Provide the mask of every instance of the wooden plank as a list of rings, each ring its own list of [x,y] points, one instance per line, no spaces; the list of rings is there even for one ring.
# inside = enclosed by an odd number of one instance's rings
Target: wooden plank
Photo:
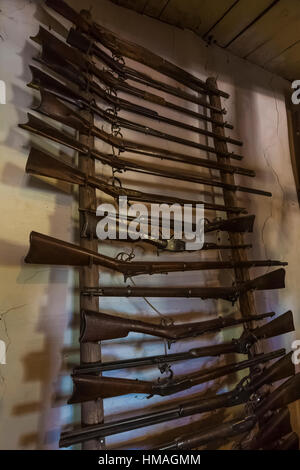
[[[81,422],[82,426],[97,424],[103,422],[103,402],[101,399],[81,404]],[[86,287],[98,287],[99,279],[99,270],[97,266],[82,267],[79,272],[79,284],[80,290]],[[80,361],[86,363],[90,362],[101,361],[101,349],[99,343],[80,343]],[[80,186],[79,191],[79,206],[83,209],[90,209],[95,210],[97,206],[96,191],[90,186]],[[78,166],[81,171],[90,176],[95,176],[95,160],[84,154],[79,154],[79,159]],[[99,311],[99,299],[80,295],[80,309],[86,309],[95,311]],[[99,439],[94,439],[82,443],[83,450],[98,450],[103,448]],[[80,246],[90,249],[94,251],[98,251],[98,240],[80,238]],[[93,138],[85,135],[80,135],[80,141],[87,145],[93,145]],[[93,122],[91,114],[86,111],[82,111],[83,116]],[[83,218],[81,213],[80,220],[80,234],[84,224]]]
[[[144,8],[147,3],[147,0],[111,0],[111,2],[123,7],[125,7],[129,9],[131,9],[139,13],[143,13]]]
[[[221,2],[218,0],[202,0],[200,3],[199,0],[191,0],[187,1],[177,0],[170,0],[170,1],[160,17],[160,19],[176,26],[183,28],[190,29],[200,35],[204,35],[235,2],[235,0],[222,0]]]
[[[299,41],[267,64],[266,68],[271,71],[289,80],[299,79],[300,73],[300,39]]]
[[[298,0],[281,0],[241,35],[228,46],[228,49],[237,55],[244,58],[248,58],[248,56],[277,34],[283,28],[288,26],[293,21],[295,14],[295,9],[298,4]]]
[[[239,304],[241,316],[244,317],[257,314],[254,295],[253,291],[249,291],[239,295]],[[239,268],[234,269],[236,283],[243,282],[250,280],[250,274],[249,269]],[[238,205],[235,191],[223,190],[223,194],[225,205],[229,206],[233,205],[234,206]],[[244,261],[248,261],[247,250],[245,249],[231,251],[232,260],[236,262]],[[228,234],[231,245],[240,245],[245,243],[244,236],[242,233],[230,233]],[[220,178],[223,183],[235,184],[235,178],[233,174],[222,172],[220,172]],[[228,152],[228,147],[226,142],[223,142],[217,139],[214,139],[214,145],[217,150],[224,152]],[[257,354],[263,352],[262,341],[255,343],[251,348],[248,357],[253,353]],[[214,106],[221,106],[221,100],[219,96],[211,95],[209,97],[210,104]],[[223,127],[212,124],[212,130],[220,136],[225,136],[225,131]],[[222,123],[224,122],[223,115],[212,112],[210,117]],[[210,86],[218,87],[215,77],[209,77],[206,82]],[[254,328],[258,325],[254,321],[246,327]],[[225,159],[227,164],[230,164],[230,157]],[[228,219],[235,216],[232,214],[228,214]],[[222,158],[217,156],[217,160],[221,162]]]
[[[169,0],[148,0],[145,7],[144,12],[144,14],[155,18],[160,18],[160,16],[163,11],[169,2]]]
[[[293,21],[289,22],[289,24],[284,27],[280,28],[275,35],[263,44],[251,54],[248,56],[248,60],[262,66],[266,66],[269,62],[281,54],[290,47],[294,44],[300,39],[299,35],[300,27],[300,1],[297,5],[297,9],[295,9],[295,15]]]
[[[257,1],[241,0],[235,4],[219,23],[212,29],[210,33],[220,46],[225,47],[244,29],[267,8],[275,1],[273,0],[261,0]]]
[[[250,316],[256,313],[254,298],[253,292],[250,291],[240,295],[239,299],[240,311],[242,316]],[[250,280],[249,269],[239,268],[234,269],[236,282],[244,282]],[[224,190],[223,191],[225,205],[230,206],[236,206],[237,205],[236,195],[234,191]],[[234,262],[247,261],[247,252],[244,248],[239,250],[232,250],[232,258]],[[231,245],[245,244],[243,233],[228,233]],[[229,173],[221,172],[220,174],[222,182],[235,185],[235,180],[234,175]],[[228,152],[228,147],[226,142],[223,142],[217,139],[214,139],[214,145],[217,150],[221,152]],[[219,96],[210,95],[209,98],[210,104],[214,106],[221,106],[221,100]],[[212,128],[213,132],[221,136],[225,135],[224,128],[216,125],[217,124],[212,124]],[[213,119],[223,123],[223,115],[212,112],[211,115]],[[207,79],[207,85],[217,87],[217,83],[214,77],[212,77]],[[254,351],[258,353],[259,345],[256,345]],[[230,165],[230,158],[226,158],[226,163]],[[228,214],[228,219],[235,216],[232,214]],[[217,160],[221,162],[221,158],[217,156]],[[256,325],[252,322],[251,327]]]

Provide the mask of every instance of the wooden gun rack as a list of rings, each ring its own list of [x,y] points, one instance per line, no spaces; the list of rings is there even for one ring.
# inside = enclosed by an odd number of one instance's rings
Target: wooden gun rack
[[[82,426],[86,426],[100,423],[104,421],[103,406],[103,401],[99,399],[94,402],[82,403],[81,408],[81,420]],[[215,122],[224,123],[223,114],[212,109],[222,110],[221,97],[225,93],[212,93],[207,90],[218,90],[217,81],[212,77],[206,80],[207,89],[203,89],[211,106],[210,115]],[[79,284],[80,291],[88,287],[99,287],[99,267],[92,265],[80,269]],[[94,211],[97,207],[96,190],[87,185],[79,188],[79,205],[80,211]],[[101,361],[101,345],[93,343],[82,343],[80,347],[80,361],[85,363]],[[239,303],[242,316],[249,316],[255,313],[255,301],[253,291],[240,295]],[[78,154],[78,168],[88,176],[95,176],[95,159],[85,153]],[[81,309],[87,309],[99,311],[99,303],[98,298],[81,295],[80,302]],[[223,189],[223,197],[225,206],[237,206],[237,199],[234,191]],[[94,439],[83,443],[83,449],[105,449],[105,440]],[[250,279],[248,269],[237,268],[234,273],[236,284]],[[81,246],[96,251],[98,250],[98,240],[94,238],[81,238]],[[247,261],[247,251],[243,249],[233,249],[232,254],[233,261]],[[231,245],[239,245],[244,244],[243,234],[231,233],[229,237]],[[223,183],[235,184],[235,178],[233,174],[220,171],[220,178]],[[215,138],[214,147],[219,152],[228,153],[227,143]],[[212,122],[212,130],[216,135],[225,136],[224,127]],[[91,135],[81,134],[80,138],[82,143],[92,145],[94,140]],[[93,111],[82,111],[85,118],[89,119],[92,125],[94,121]],[[84,222],[84,216],[80,212],[80,233],[82,233]],[[257,342],[255,352],[261,352],[261,345]],[[85,34],[86,38],[91,40],[91,44],[95,39]],[[224,163],[224,159],[217,156],[217,160]],[[228,157],[226,163],[230,165],[230,157]],[[112,60],[120,60],[120,57],[115,59],[113,54]],[[227,217],[234,217],[229,212]],[[82,16],[86,18],[86,11]],[[94,77],[90,75],[90,80]],[[251,327],[255,327],[254,323]]]

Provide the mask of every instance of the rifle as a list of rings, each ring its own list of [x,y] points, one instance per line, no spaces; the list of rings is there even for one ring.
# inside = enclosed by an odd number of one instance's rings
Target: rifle
[[[271,193],[266,191],[222,182],[218,180],[196,175],[176,170],[172,170],[155,166],[139,161],[133,161],[118,157],[112,154],[108,154],[97,150],[95,146],[90,147],[77,139],[59,130],[47,123],[28,113],[28,122],[24,124],[19,124],[19,127],[35,134],[59,143],[77,151],[87,154],[104,164],[108,165],[119,172],[130,171],[151,175],[172,179],[191,182],[214,187],[218,187],[232,191],[239,191],[271,197]],[[112,136],[103,131],[99,130],[104,139],[109,143],[111,139],[119,139]],[[48,115],[50,117],[68,125],[68,120],[59,118],[61,117],[57,114]],[[71,125],[75,128],[79,127]],[[172,158],[166,157],[172,160]],[[40,111],[40,109],[35,110]]]
[[[253,290],[264,290],[284,288],[285,269],[279,269],[248,281],[242,282],[236,286],[228,287],[134,287],[130,286],[124,287],[103,287],[99,288],[95,287],[85,287],[82,293],[83,295],[104,297],[155,297],[159,298],[164,297],[177,297],[209,299],[223,299],[234,303],[239,297],[243,293]]]
[[[171,442],[163,445],[158,448],[161,450],[194,449],[213,441],[221,439],[226,439],[240,435],[250,431],[254,428],[258,421],[254,410],[254,413],[228,422],[212,428],[208,428],[198,432],[197,431],[192,434],[183,435],[178,437]],[[283,436],[292,432],[289,410],[286,407],[281,410],[275,412],[271,418],[260,429],[254,438],[244,446],[240,448],[243,450],[257,450],[259,449],[270,450],[278,447],[274,443]]]
[[[63,42],[40,26],[39,34],[31,39],[42,46],[42,55],[35,60],[47,66],[53,71],[69,79],[72,83],[77,84],[82,90],[89,90],[114,107],[142,115],[149,118],[174,126],[178,127],[222,141],[241,146],[243,142],[226,136],[221,136],[213,132],[203,129],[160,115],[156,112],[146,107],[140,106],[122,98],[119,98],[110,94],[91,78],[91,74],[95,75],[103,84],[112,89],[130,93],[132,86],[121,80],[116,78],[109,72],[101,69],[79,52],[75,51]],[[141,90],[133,87],[135,94],[141,95]]]
[[[120,38],[107,29],[94,22],[89,19],[90,13],[84,10],[79,14],[62,0],[46,0],[46,5],[61,15],[75,25],[81,31],[93,37],[97,41],[104,45],[108,49],[116,56],[125,56],[156,70],[165,75],[200,93],[214,94],[226,98],[230,97],[227,93],[210,86],[205,82],[196,77],[170,62],[147,49],[134,43]]]
[[[61,94],[64,90],[64,86],[55,86],[55,90],[59,90],[59,94],[57,91],[53,92],[54,86],[51,82],[55,79],[47,80],[50,85],[45,84],[45,88],[38,86],[36,77],[28,86],[40,89],[41,97],[40,105],[33,109],[44,115],[62,123],[83,133],[91,132],[94,136],[115,147],[122,152],[127,151],[140,155],[144,155],[161,159],[175,161],[182,163],[187,163],[205,168],[209,168],[222,171],[233,174],[237,173],[246,176],[255,176],[255,171],[236,166],[220,163],[204,158],[195,157],[188,155],[138,143],[111,135],[95,126],[91,126],[89,120],[84,118],[80,115],[57,99],[57,97],[61,98]],[[93,110],[97,110],[99,115],[105,118],[113,119],[110,113],[105,112],[96,105],[92,103]],[[71,93],[71,89],[65,89],[65,96],[69,93],[69,101],[72,102]],[[44,78],[40,78],[38,83],[44,83]],[[76,101],[77,107],[82,101]],[[32,68],[36,76],[36,69]],[[100,155],[105,155],[101,152]]]
[[[147,74],[136,70],[117,61],[108,54],[95,43],[91,41],[78,30],[71,28],[67,38],[67,43],[85,54],[95,55],[97,57],[114,72],[119,76],[118,84],[120,84],[120,90],[141,98],[147,101],[169,107],[177,111],[182,112],[183,108],[166,101],[158,95],[146,92],[141,89],[128,84],[125,80],[130,80],[145,85],[172,95],[176,97],[199,105],[220,114],[226,114],[225,110],[211,104],[204,99],[199,98],[198,96],[185,91],[177,87],[175,87],[155,79]],[[226,122],[221,123],[211,118],[207,119],[207,115],[201,115],[201,119],[209,121],[233,130],[233,126]],[[121,86],[124,82],[124,87]]]
[[[253,228],[255,217],[254,215],[248,215],[226,219],[218,219],[210,222],[208,219],[204,219],[204,233],[210,233],[216,231],[225,231],[231,233],[240,233],[253,232]],[[95,211],[82,211],[84,216],[84,226],[82,232],[82,238],[91,237],[96,237],[96,231],[97,225],[104,216],[97,216]],[[124,218],[121,213],[117,215],[108,212],[107,216],[116,222],[120,225],[120,222],[124,223],[128,225],[128,222],[137,221],[135,217],[126,215]],[[169,240],[158,240],[151,238],[150,233],[144,233],[148,238],[149,243],[151,243],[163,249],[170,249],[168,245],[171,244]],[[154,224],[160,227],[161,230],[168,225],[164,225],[160,217],[157,221],[151,216],[151,224]],[[170,218],[168,228],[174,229],[174,225],[180,221],[174,220],[174,218]],[[148,221],[141,217],[138,218],[139,223],[144,225],[148,224]],[[193,223],[191,226],[191,230],[195,231],[197,225]],[[172,240],[174,244],[179,242],[177,240]],[[185,242],[180,240],[181,244]],[[127,230],[129,231],[129,227],[127,226]]]
[[[165,203],[172,204],[176,203],[181,205],[188,204],[195,206],[198,204],[203,204],[205,209],[210,210],[218,210],[236,214],[245,212],[244,208],[227,206],[199,201],[180,198],[169,196],[153,194],[129,189],[108,184],[104,179],[88,176],[77,168],[60,160],[48,153],[32,148],[27,161],[26,172],[31,174],[44,176],[57,179],[63,181],[73,184],[84,185],[89,185],[100,190],[116,199],[121,196],[126,196],[129,201],[136,201],[150,203]]]
[[[107,362],[96,362],[87,364],[83,364],[77,367],[73,371],[74,374],[91,373],[98,373],[102,371],[116,370],[126,368],[131,368],[149,366],[157,366],[163,370],[167,364],[184,360],[189,360],[202,357],[210,357],[219,356],[225,354],[248,354],[251,348],[257,341],[274,337],[290,332],[294,330],[293,316],[291,310],[264,325],[253,329],[245,329],[239,339],[232,339],[232,341],[226,342],[220,344],[198,348],[194,348],[186,352],[163,355],[151,356],[143,358],[126,359],[117,361]]]
[[[257,366],[257,365],[279,357],[285,354],[285,350],[283,349],[267,354],[262,354],[256,357],[243,361],[229,364],[224,366],[202,370],[181,377],[168,379],[164,382],[159,379],[155,382],[151,382],[113,377],[106,377],[84,374],[77,374],[72,376],[74,386],[72,395],[68,402],[69,404],[80,403],[87,401],[95,400],[99,398],[103,399],[118,396],[132,394],[146,394],[150,397],[155,395],[164,396],[172,395],[195,386],[236,372],[244,369]]]
[[[80,334],[80,342],[96,342],[104,340],[120,338],[126,337],[131,332],[142,333],[175,341],[180,339],[189,338],[212,332],[218,331],[224,328],[249,322],[256,321],[269,317],[273,317],[276,313],[272,312],[259,315],[253,315],[236,319],[231,316],[225,317],[220,317],[210,320],[192,323],[185,323],[178,325],[162,324],[158,325],[147,322],[115,316],[103,313],[86,310],[82,310],[81,314],[82,318],[82,328]]]
[[[233,262],[235,261],[206,261],[184,262],[159,262],[142,262],[144,261],[129,262],[106,256],[80,246],[63,241],[56,238],[41,234],[33,231],[30,235],[30,249],[25,259],[25,263],[76,266],[89,266],[93,264],[102,266],[124,274],[124,278],[144,274],[154,274],[185,271],[224,269],[235,269],[237,266],[243,268],[273,266],[284,266],[288,263],[275,260],[252,260]]]
[[[256,424],[256,418],[254,414],[243,418],[238,418],[214,427],[210,427],[198,432],[197,431],[192,434],[183,435],[176,438],[171,442],[160,445],[158,450],[163,451],[170,450],[195,449],[216,440],[222,439],[223,440],[243,434],[252,430]]]
[[[270,449],[278,439],[292,431],[290,420],[290,413],[288,407],[283,408],[275,411],[275,413],[261,426],[259,430],[251,440],[245,443],[245,445],[241,444],[241,449],[245,450],[249,450]]]
[[[299,449],[299,439],[297,435],[297,440],[294,435],[286,441],[281,437],[292,432],[289,411],[286,407],[278,411],[272,397],[278,396],[277,389],[262,401],[268,411],[275,410],[273,415],[258,432],[254,438],[242,449],[253,450],[257,449],[276,450],[286,450],[289,448]],[[222,425],[188,435],[178,437],[173,442],[163,445],[159,450],[192,449],[198,447],[220,438],[226,438],[233,437],[251,430],[257,423],[259,419],[259,414],[254,404],[253,414],[237,420],[231,421]],[[300,398],[300,374],[297,374],[282,385],[281,388],[286,394],[284,400],[285,406]],[[286,356],[290,358],[291,364],[291,353]]]
[[[93,438],[101,438],[107,436],[125,432],[132,430],[189,416],[215,410],[221,408],[235,406],[246,402],[264,385],[272,383],[295,374],[295,369],[291,359],[291,352],[264,370],[250,377],[246,377],[231,391],[205,398],[199,398],[183,402],[174,407],[171,406],[144,414],[102,424],[93,425],[61,434],[60,447],[64,447]],[[300,395],[300,386],[297,391]],[[285,398],[290,398],[290,393]]]
[[[68,135],[28,113],[28,122],[24,124],[19,124],[19,127],[35,134],[49,139],[62,144],[68,147],[90,156],[106,164],[119,171],[130,171],[172,179],[186,181],[209,186],[222,188],[231,191],[238,191],[265,196],[272,197],[271,193],[266,191],[223,182],[218,180],[190,174],[179,171],[160,168],[145,163],[135,162],[101,152],[94,147],[96,146],[91,147]],[[99,131],[104,137],[109,136],[109,140],[116,138],[99,129]],[[60,122],[62,122],[58,115],[53,114],[49,117],[55,118]]]
[[[29,87],[40,90],[41,98],[41,103],[35,110],[44,115],[58,121],[83,133],[88,133],[89,129],[92,134],[121,151],[119,152],[128,151],[140,155],[150,156],[156,158],[187,163],[201,167],[215,169],[233,174],[236,173],[251,177],[255,176],[255,171],[239,167],[220,163],[176,152],[172,152],[165,149],[155,147],[119,138],[107,133],[95,126],[91,128],[90,122],[79,114],[75,112],[61,102],[57,98],[61,99],[82,108],[88,102],[86,97],[75,92],[71,88],[64,85],[38,69],[31,67],[33,77],[32,81],[28,84]],[[91,104],[96,113],[103,116],[103,111],[95,104]]]
[[[29,86],[33,88],[38,88],[41,92],[41,103],[35,110],[53,119],[63,123],[83,133],[89,133],[123,152],[128,151],[140,155],[145,155],[157,158],[186,163],[233,173],[242,174],[246,176],[255,176],[255,172],[244,168],[215,162],[205,158],[194,157],[183,153],[171,151],[161,148],[136,142],[110,134],[95,126],[91,126],[90,121],[57,99],[57,97],[63,100],[71,103],[80,108],[88,108],[102,119],[108,122],[113,126],[117,124],[139,132],[143,132],[150,135],[169,140],[168,135],[161,132],[139,124],[130,125],[124,118],[117,123],[114,116],[110,110],[106,110],[100,107],[95,103],[88,102],[84,95],[80,98],[76,98],[77,93],[72,93],[72,89],[66,87],[54,79],[49,79],[45,80],[45,72],[42,76],[38,83],[45,84],[45,89],[38,85],[36,80],[31,82]],[[243,157],[227,152],[220,152],[213,147],[198,143],[192,143],[192,147],[196,146],[208,152],[213,153],[225,158],[233,158],[239,160]],[[177,137],[170,139],[177,142]],[[39,70],[32,67],[31,70]],[[54,81],[59,83],[54,85]],[[38,72],[34,72],[36,76]]]
[[[160,239],[154,238],[147,234],[141,234],[141,240],[135,240],[131,233],[130,229],[127,225],[127,231],[122,231],[118,225],[116,228],[117,237],[119,240],[124,233],[126,237],[122,237],[123,242],[137,243],[144,242],[153,246],[160,250],[172,252],[180,252],[187,251],[186,246],[186,241],[172,238],[168,239]],[[248,220],[245,219],[249,216],[244,217],[236,218],[208,223],[204,224],[204,231],[213,231],[212,227],[222,227],[224,221],[224,227],[227,226],[229,232],[247,231],[247,228],[251,222],[251,218],[256,216],[250,216]],[[101,217],[97,216],[96,215],[95,211],[80,210],[82,211],[84,221],[81,233],[81,238],[97,237],[96,231],[97,225]],[[213,250],[230,249],[230,250],[251,248],[253,246],[249,244],[233,245],[225,245],[208,242],[210,243],[205,242],[200,250]],[[120,222],[120,214],[116,220],[112,215],[113,220]],[[127,216],[127,220],[134,220],[134,217]],[[221,228],[216,228],[213,230],[221,230]],[[244,219],[246,220],[237,221],[237,219]],[[197,250],[187,250],[190,251],[199,251]],[[170,222],[175,222],[171,220]]]
[[[221,157],[226,158],[230,158],[240,160],[244,157],[235,153],[225,152],[219,151],[214,147],[196,142],[194,141],[185,139],[172,134],[169,134],[139,123],[130,120],[117,115],[110,110],[106,110],[98,105],[93,103],[92,109],[89,102],[89,105],[85,105],[85,107],[95,112],[100,117],[107,122],[116,127],[123,127],[130,130],[148,135],[169,141],[208,152],[216,154]]]

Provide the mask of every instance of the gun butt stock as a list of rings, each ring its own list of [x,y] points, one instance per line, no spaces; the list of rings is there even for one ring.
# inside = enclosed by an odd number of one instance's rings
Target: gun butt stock
[[[261,418],[269,411],[278,409],[288,405],[289,404],[300,399],[300,372],[286,381],[282,384],[276,389],[270,393],[270,395],[266,397],[256,409],[256,414]],[[294,368],[294,374],[295,372],[295,368],[294,364],[290,361]]]
[[[135,393],[151,394],[152,390],[152,386],[151,382],[146,382],[138,380],[129,380],[120,378],[116,379],[108,377],[102,377],[90,375],[84,375],[82,376],[73,376],[73,384],[74,386],[73,393],[68,402],[70,404],[81,403],[98,399],[99,398],[105,399],[106,398]]]
[[[275,337],[295,330],[294,322],[293,319],[293,315],[291,311],[287,311],[287,312],[281,315],[275,319],[271,321],[260,327],[254,329],[252,332],[255,337],[259,339],[265,339]]]
[[[284,407],[276,412],[262,425],[257,433],[253,439],[249,442],[247,446],[247,450],[256,450],[263,449],[267,450],[273,446],[274,442],[292,431],[290,419],[290,413],[288,408]]]
[[[265,290],[280,289],[285,287],[285,269],[281,268],[274,271],[272,271],[264,275],[258,277],[252,280],[245,283],[242,289],[249,290]]]

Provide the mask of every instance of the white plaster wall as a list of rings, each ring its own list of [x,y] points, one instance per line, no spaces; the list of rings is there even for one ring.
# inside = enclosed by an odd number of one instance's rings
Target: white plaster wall
[[[49,24],[50,19],[39,7],[44,2],[24,0],[0,0],[0,62],[1,77],[7,84],[7,105],[1,105],[0,177],[2,233],[0,247],[1,268],[0,339],[7,342],[7,364],[1,367],[1,433],[0,448],[5,449],[56,449],[61,427],[79,422],[79,407],[62,406],[58,396],[67,395],[70,390],[68,363],[78,361],[78,331],[72,319],[78,311],[78,299],[72,294],[78,275],[69,268],[23,265],[23,258],[27,251],[29,231],[35,230],[69,241],[77,241],[76,224],[76,190],[67,185],[30,177],[23,172],[31,142],[57,153],[61,152],[53,144],[31,137],[16,127],[26,120],[25,112],[38,96],[25,86],[30,79],[29,62],[37,50],[28,37],[37,33],[39,23]],[[239,194],[240,204],[256,215],[255,232],[250,238],[255,245],[249,257],[280,259],[289,262],[285,290],[256,294],[258,312],[274,310],[279,314],[292,308],[297,332],[266,344],[266,350],[283,346],[289,349],[293,338],[300,337],[299,292],[297,286],[300,258],[297,248],[300,225],[300,215],[290,160],[284,95],[290,86],[287,82],[216,47],[209,47],[194,35],[117,7],[106,0],[94,1],[68,0],[76,10],[93,6],[92,14],[100,22],[120,35],[145,46],[204,79],[209,76],[216,76],[220,87],[231,95],[224,103],[228,113],[226,117],[236,128],[230,134],[243,140],[244,165],[257,171],[256,179],[240,178],[241,184],[269,190],[274,194],[272,199]],[[230,304],[223,302],[169,299],[153,299],[152,303],[159,312],[180,321],[208,319],[210,315],[232,312]],[[164,353],[164,342],[151,337],[131,334],[128,338],[104,343],[102,348],[104,360]],[[159,178],[141,177],[129,172],[121,179],[129,187],[187,197],[211,200],[199,185],[179,183]],[[105,400],[105,417],[116,418],[134,411],[142,413],[156,404],[164,402],[176,403],[180,397],[193,396],[197,391],[208,389],[208,385],[169,398],[123,397]],[[232,272],[193,273],[175,274],[167,276],[140,277],[134,281],[139,285],[214,285],[231,283]],[[142,299],[115,299],[100,300],[101,310],[136,318],[151,317],[159,322],[159,315]],[[119,448],[129,441],[133,447],[138,447],[135,441],[174,427],[174,422],[112,437],[107,440],[109,446]],[[172,346],[173,352],[228,339],[239,334],[238,329],[192,341],[184,341]],[[205,153],[124,130],[126,137],[201,156]],[[206,141],[191,133],[139,117],[139,122],[201,142]],[[141,371],[115,372],[110,375],[154,380],[160,374],[154,368]],[[174,365],[173,370],[179,373],[196,370],[204,365],[213,364],[213,359]],[[99,281],[104,285],[123,285],[120,275],[102,272]],[[155,259],[155,252],[140,244],[136,249],[136,258]],[[100,247],[101,252],[113,255],[125,246],[104,242]],[[51,11],[51,24],[55,31],[63,34],[64,28],[58,28],[55,18],[68,28],[68,23]],[[184,118],[174,112],[157,107],[162,114],[179,119]],[[203,254],[188,254],[184,260],[203,259]],[[216,259],[219,254],[210,252],[204,258]],[[259,269],[252,271],[253,277],[267,270]],[[108,170],[99,166],[99,173],[109,174]],[[178,420],[177,425],[197,419]],[[158,73],[151,71],[152,76],[162,78]],[[171,259],[183,259],[179,253]],[[170,259],[170,255],[160,255],[162,259]],[[220,383],[220,390],[230,383]],[[168,97],[180,105],[180,100]],[[212,219],[217,214],[207,213]],[[135,64],[141,71],[147,69]]]

